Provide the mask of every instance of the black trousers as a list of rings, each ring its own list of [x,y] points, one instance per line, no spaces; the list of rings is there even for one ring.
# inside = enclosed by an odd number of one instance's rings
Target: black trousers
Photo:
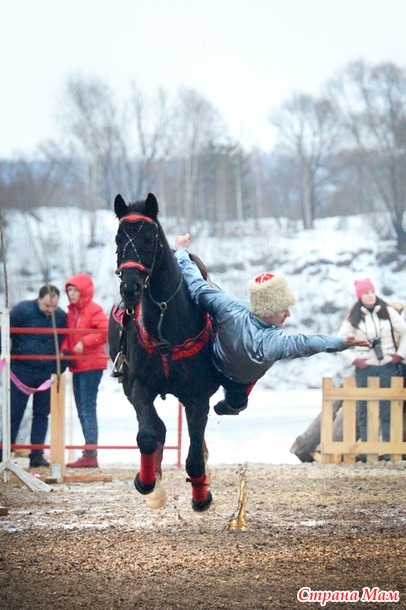
[[[248,384],[242,384],[235,382],[218,371],[214,373],[216,377],[216,382],[220,384],[224,388],[225,398],[232,408],[239,409],[247,404],[249,395],[258,380],[255,380]]]

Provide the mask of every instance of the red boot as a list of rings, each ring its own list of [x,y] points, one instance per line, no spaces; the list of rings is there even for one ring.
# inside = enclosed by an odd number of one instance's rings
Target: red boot
[[[74,468],[98,468],[98,462],[97,457],[96,455],[92,455],[90,456],[83,453],[82,457],[80,457],[77,461],[66,464],[67,467]]]

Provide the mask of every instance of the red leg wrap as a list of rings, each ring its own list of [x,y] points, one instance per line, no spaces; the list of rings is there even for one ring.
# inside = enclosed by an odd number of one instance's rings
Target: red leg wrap
[[[189,479],[192,485],[192,491],[193,499],[197,502],[203,502],[206,500],[208,491],[208,486],[205,481],[206,481],[206,475],[204,474],[199,477],[195,478],[191,478]]]
[[[150,485],[154,483],[156,477],[155,474],[155,453],[150,455],[141,454],[141,461],[140,472],[139,474],[141,482],[147,485]]]

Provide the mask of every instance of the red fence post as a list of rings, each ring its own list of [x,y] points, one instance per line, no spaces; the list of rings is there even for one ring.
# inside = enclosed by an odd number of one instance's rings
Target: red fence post
[[[182,435],[183,413],[183,407],[181,403],[179,401],[178,408],[178,424],[177,445],[177,467],[181,467],[181,459],[182,439]]]

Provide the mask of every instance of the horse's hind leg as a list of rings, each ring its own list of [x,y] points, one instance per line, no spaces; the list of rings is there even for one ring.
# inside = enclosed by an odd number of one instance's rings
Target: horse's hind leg
[[[190,445],[188,455],[186,461],[186,470],[189,476],[189,480],[192,485],[192,505],[193,509],[200,512],[206,510],[212,504],[212,495],[209,488],[210,482],[210,477],[206,472],[205,466],[208,453],[204,437],[207,422],[208,404],[207,400],[207,410],[201,403],[193,406],[186,409],[187,420],[190,440]]]

